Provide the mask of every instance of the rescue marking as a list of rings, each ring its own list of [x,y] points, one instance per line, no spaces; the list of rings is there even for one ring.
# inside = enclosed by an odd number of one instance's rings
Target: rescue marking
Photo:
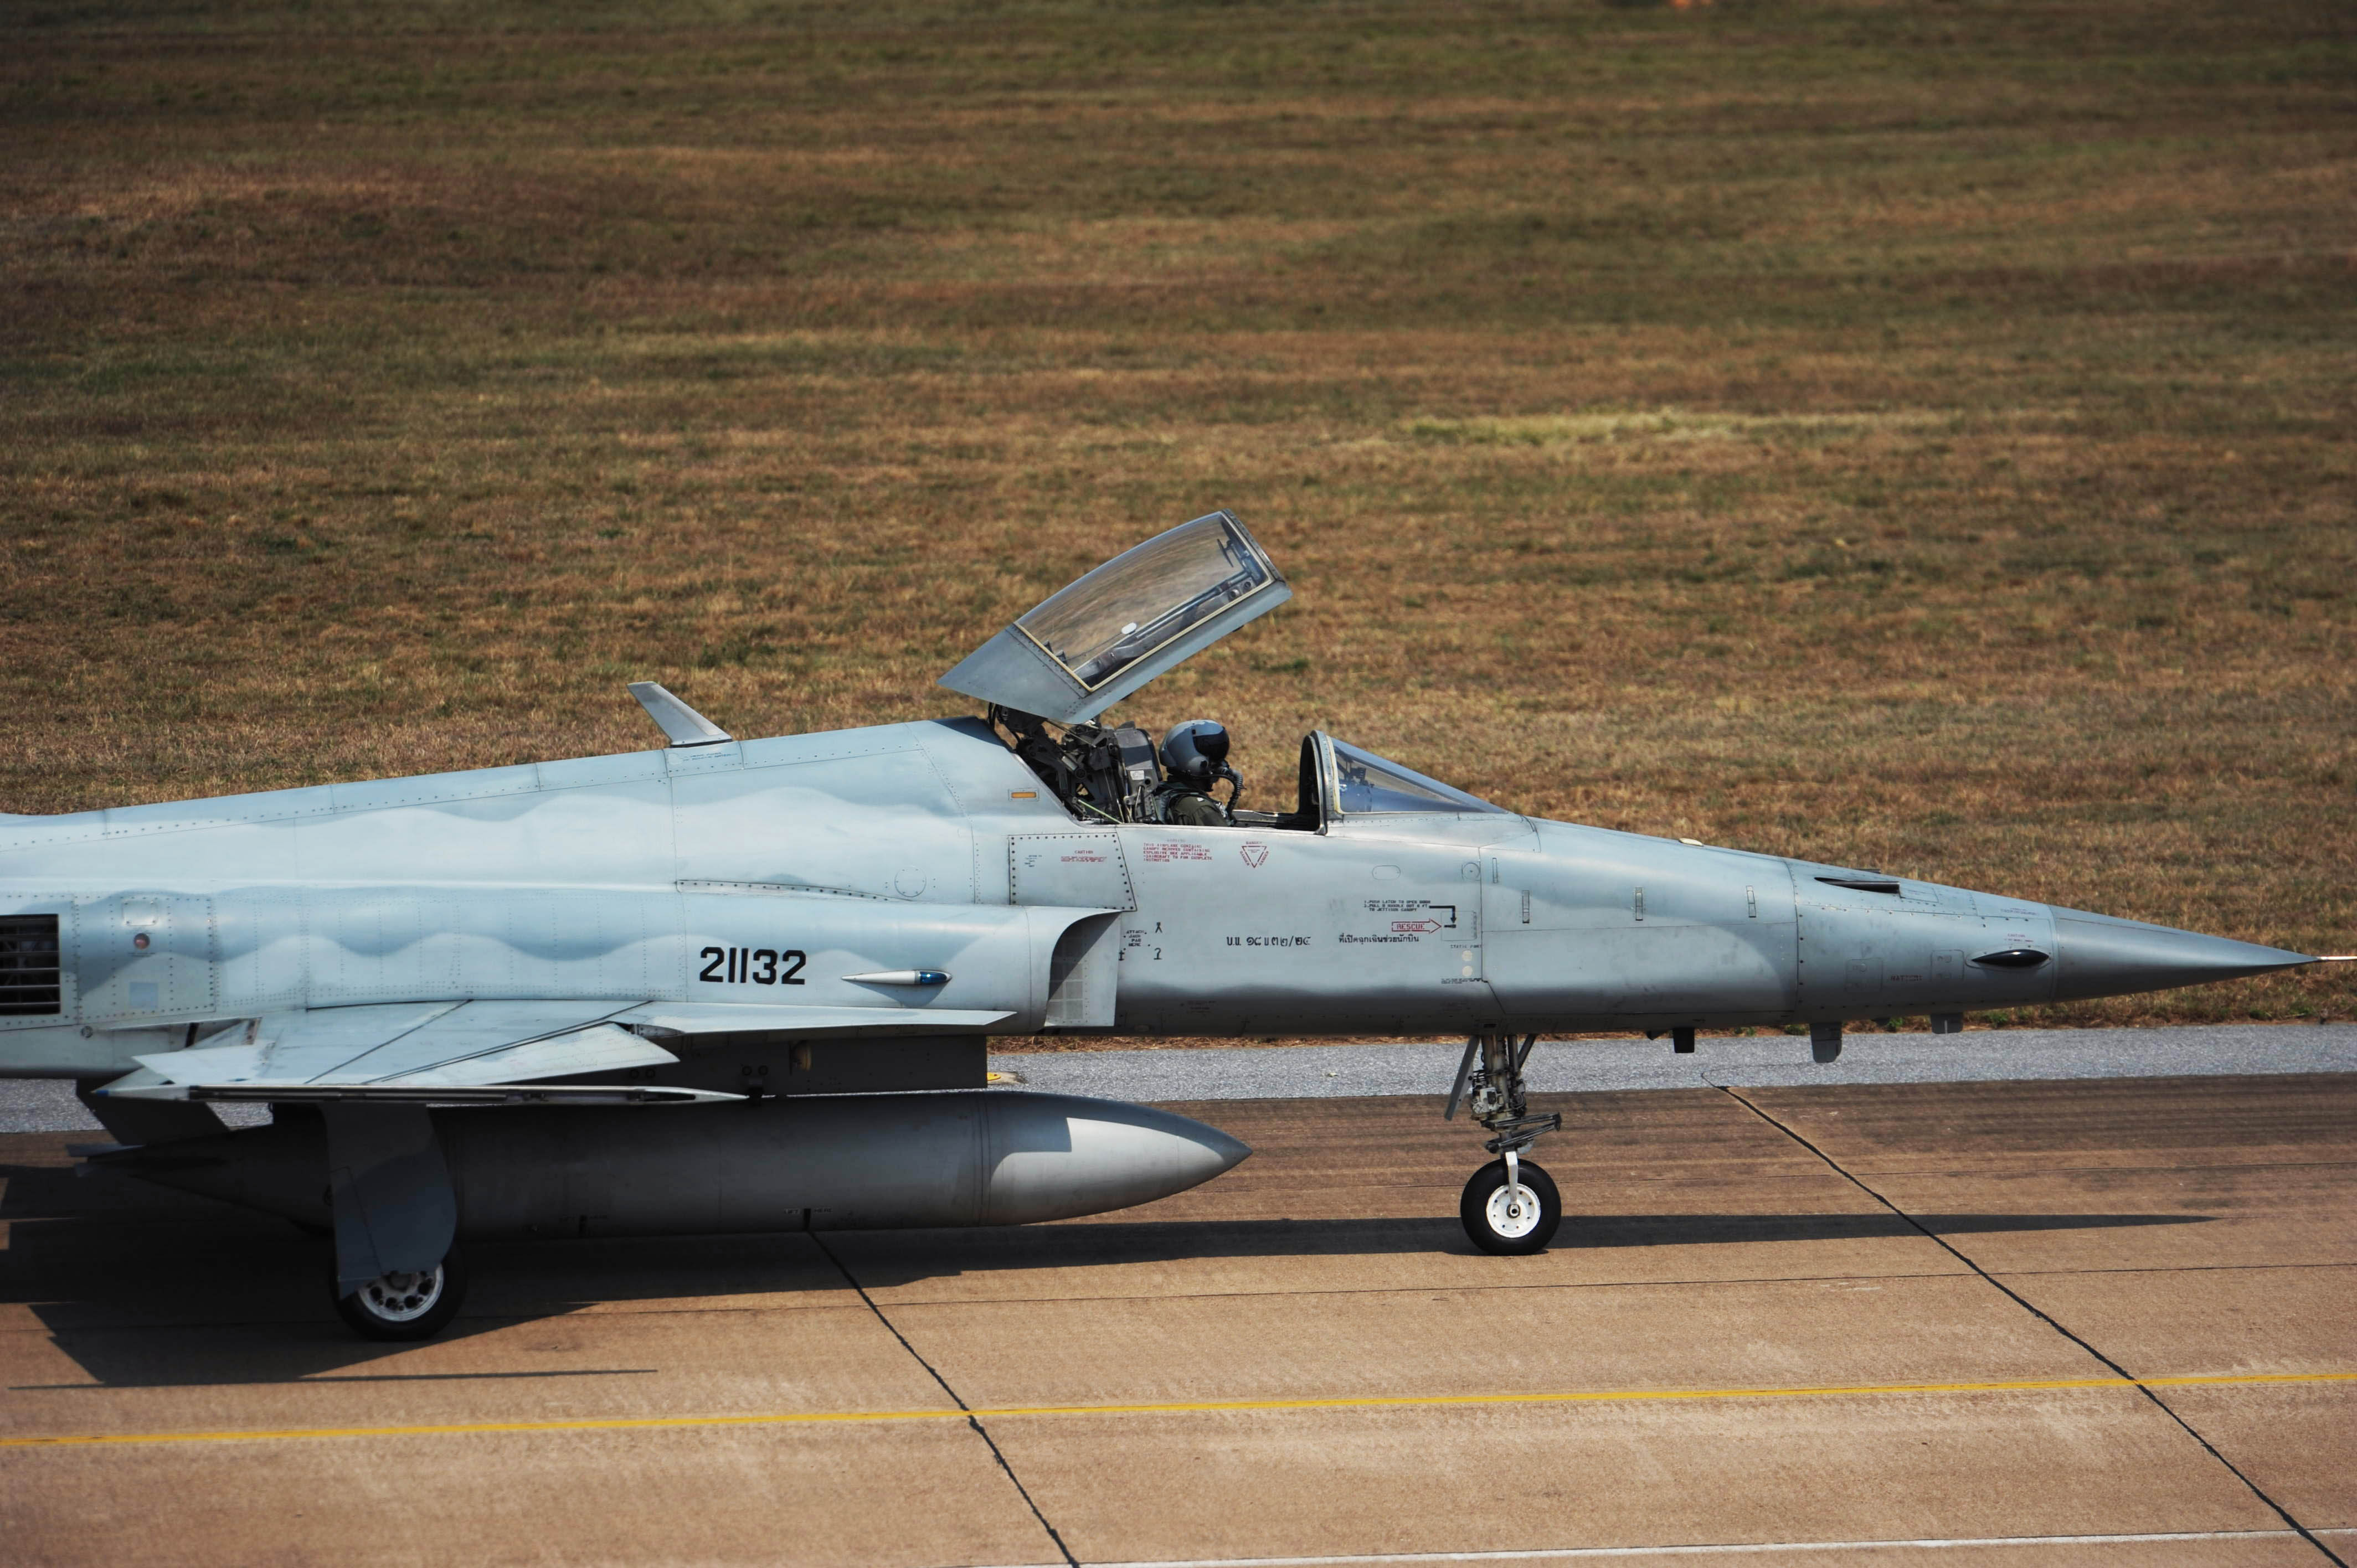
[[[0,1437],[0,1448],[468,1434],[966,1420],[1047,1416],[1132,1415],[1705,1401],[1809,1397],[2149,1389],[2181,1387],[2357,1383],[2357,1369],[2307,1373],[2193,1375],[2135,1379],[2102,1378],[1893,1384],[1533,1392],[1416,1396],[1351,1396],[1319,1398],[886,1411],[776,1412],[375,1426]]]

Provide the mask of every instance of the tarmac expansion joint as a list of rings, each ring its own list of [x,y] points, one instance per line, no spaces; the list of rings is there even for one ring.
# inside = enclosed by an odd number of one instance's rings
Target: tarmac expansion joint
[[[1967,1254],[1838,1163],[1832,1155],[1733,1087],[1713,1082],[1713,1087],[1824,1163],[1830,1170],[1948,1253],[1996,1291],[2113,1372],[2163,1413],[2293,1531],[2339,1568],[2349,1568],[2348,1563],[2257,1484],[2159,1395],[2151,1381],[2136,1378],[2120,1363],[1996,1277]]]
[[[823,1238],[813,1230],[808,1239],[839,1273],[876,1318],[964,1414],[967,1425],[980,1439],[1069,1568],[1080,1568],[1079,1562],[1014,1469],[975,1411],[969,1405],[942,1374],[908,1339]]]

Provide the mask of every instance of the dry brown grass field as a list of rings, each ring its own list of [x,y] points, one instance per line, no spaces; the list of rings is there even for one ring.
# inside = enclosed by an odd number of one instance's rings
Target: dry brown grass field
[[[2357,949],[2357,29],[2339,0],[1722,0],[1722,4],[942,5],[16,4],[0,13],[0,810],[45,811],[646,746],[655,737],[621,684],[659,678],[741,735],[970,712],[932,678],[1014,613],[1116,547],[1221,505],[1253,525],[1298,585],[1296,602],[1141,695],[1134,718],[1222,717],[1265,797],[1316,725],[1526,811],[1912,874],[2307,950]],[[2289,1017],[2357,1010],[2357,978],[2336,972],[2056,1009],[2021,1023]]]

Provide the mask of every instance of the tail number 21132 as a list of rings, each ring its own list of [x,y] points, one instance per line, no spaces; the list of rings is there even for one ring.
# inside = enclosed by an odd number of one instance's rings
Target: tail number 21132
[[[805,982],[799,976],[807,961],[806,953],[799,950],[777,950],[712,946],[704,948],[698,956],[707,961],[696,978],[705,983],[802,985]]]

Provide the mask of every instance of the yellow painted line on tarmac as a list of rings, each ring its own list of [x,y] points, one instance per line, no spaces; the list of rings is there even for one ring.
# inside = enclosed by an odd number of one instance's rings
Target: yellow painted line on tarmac
[[[801,1425],[1055,1416],[1097,1416],[1465,1407],[1792,1398],[2357,1382],[2357,1370],[2305,1373],[2199,1375],[2135,1379],[2106,1378],[1887,1384],[1530,1392],[1417,1396],[1377,1396],[888,1411],[811,1412],[576,1419],[400,1425],[12,1436],[0,1439],[0,1448],[16,1448],[350,1438]]]

